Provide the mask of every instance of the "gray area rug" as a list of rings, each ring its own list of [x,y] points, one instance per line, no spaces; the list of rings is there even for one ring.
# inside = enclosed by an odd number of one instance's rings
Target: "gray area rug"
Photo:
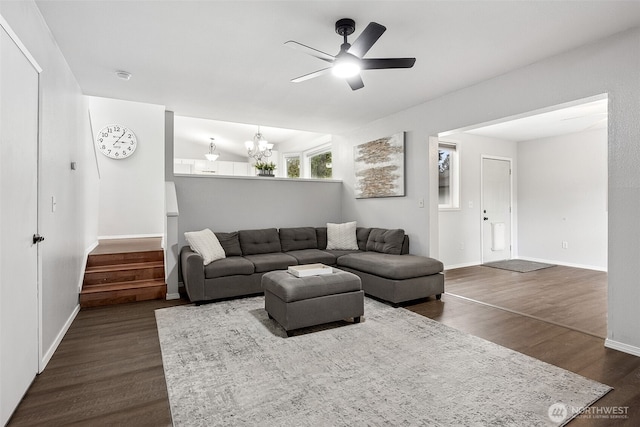
[[[182,306],[156,310],[156,317],[174,426],[220,426],[253,425],[276,426],[413,426],[417,425],[440,426],[464,425],[525,426],[563,425],[570,419],[549,413],[550,406],[559,403],[575,408],[587,407],[609,391],[610,387],[436,322],[402,308],[394,308],[365,297],[365,320],[358,324],[339,322],[288,338],[283,330],[264,311],[264,297],[254,297],[198,306]]]
[[[549,264],[531,261],[515,259],[507,260],[493,262],[482,264],[483,266],[501,269],[523,273],[554,267],[554,264]]]

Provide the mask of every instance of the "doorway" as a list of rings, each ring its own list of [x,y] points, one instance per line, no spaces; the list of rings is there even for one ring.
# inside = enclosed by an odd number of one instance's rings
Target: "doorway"
[[[512,217],[512,159],[487,156],[483,155],[481,163],[481,193],[482,223],[482,263],[511,259],[512,249]]]
[[[602,94],[517,116],[443,133],[438,136],[458,140],[461,156],[461,203],[458,211],[440,211],[438,216],[439,256],[445,265],[448,294],[511,311],[599,336],[606,330],[607,261],[608,225],[607,198],[608,95]],[[519,274],[483,266],[487,262],[511,258],[548,264],[555,267],[535,273]],[[487,186],[489,179],[506,195],[511,184],[512,203],[501,204],[502,218],[491,210]],[[566,278],[579,277],[567,307]],[[502,170],[502,178],[490,177],[487,170]],[[461,286],[460,277],[465,277],[468,286]],[[487,288],[480,287],[484,276]],[[519,283],[527,283],[525,293]]]
[[[0,17],[0,130],[0,216],[0,376],[0,424],[5,425],[38,372],[40,356],[38,281],[38,247],[37,240],[38,218],[38,138],[39,116],[39,73],[42,71],[1,16]]]

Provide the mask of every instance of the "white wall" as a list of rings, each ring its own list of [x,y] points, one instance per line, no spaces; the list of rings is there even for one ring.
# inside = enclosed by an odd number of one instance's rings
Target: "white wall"
[[[637,282],[640,275],[640,223],[637,216],[640,211],[640,128],[638,124],[640,106],[640,30],[636,28],[617,35],[544,60],[449,94],[374,122],[357,130],[334,136],[334,143],[343,155],[339,169],[345,184],[343,195],[343,217],[353,218],[364,223],[398,227],[400,223],[412,238],[412,253],[430,254],[429,230],[438,217],[417,206],[420,199],[429,200],[428,138],[441,132],[499,119],[604,93],[609,95],[608,168],[609,185],[608,258],[608,345],[640,354],[640,287]],[[400,131],[406,131],[406,197],[398,198],[355,200],[353,196],[353,145]]]
[[[457,142],[457,150],[459,154],[460,174],[460,210],[439,210],[439,259],[445,264],[445,268],[453,268],[461,266],[477,265],[481,263],[481,235],[482,231],[481,198],[481,155],[487,155],[498,156],[512,159],[513,201],[513,231],[517,230],[516,223],[518,217],[517,202],[518,195],[516,185],[518,177],[517,146],[515,142],[462,133],[458,133],[441,138],[441,140]],[[514,232],[512,236],[513,248],[517,247],[518,235]]]
[[[164,132],[165,110],[164,106],[104,98],[96,97],[87,97],[89,103],[94,134],[108,124],[120,124],[126,126],[135,133],[138,142],[136,152],[130,158],[115,160],[107,157],[98,152],[97,155],[100,173],[100,193],[98,233],[101,238],[122,237],[162,236],[164,227],[164,165],[165,141]]]
[[[601,270],[607,269],[607,129],[602,129],[518,143],[519,175],[518,185],[519,229],[519,257],[534,259]],[[568,242],[568,249],[562,249],[562,241]]]
[[[429,254],[428,178],[428,134],[415,131],[415,124],[424,121],[420,118],[413,118],[400,114],[378,121],[365,128],[343,135],[333,135],[333,168],[334,178],[343,180],[342,202],[343,206],[342,215],[345,220],[354,220],[363,225],[384,228],[403,228],[410,239],[410,252],[416,254]],[[405,197],[355,199],[354,184],[354,146],[369,141],[394,134],[405,130]],[[424,201],[424,207],[419,207],[420,200]]]
[[[85,253],[89,246],[96,241],[98,183],[88,126],[88,106],[76,81],[34,2],[23,1],[19,2],[0,2],[0,12],[43,69],[40,78],[40,94],[41,110],[40,114],[39,231],[46,239],[39,247],[41,258],[41,293],[40,297],[42,308],[41,329],[43,356],[43,365],[50,358],[77,312],[78,307],[78,287],[84,271]],[[51,209],[51,196],[56,196],[57,206],[55,213]],[[77,162],[78,170],[72,171],[70,165],[72,161]]]

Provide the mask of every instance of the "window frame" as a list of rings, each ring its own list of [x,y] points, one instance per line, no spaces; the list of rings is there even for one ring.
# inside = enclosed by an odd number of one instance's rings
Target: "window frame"
[[[438,154],[443,149],[450,151],[449,170],[449,189],[450,187],[449,203],[445,203],[441,204],[439,198],[439,192],[438,195],[438,207],[439,211],[456,211],[460,210],[460,144],[456,141],[439,140],[438,145]],[[438,179],[440,175],[439,168],[438,170]],[[438,190],[440,187],[438,181]]]
[[[331,153],[333,163],[332,143],[330,142],[313,148],[304,152],[303,155],[304,158],[303,167],[304,178],[309,179],[333,179],[333,167],[332,169],[332,176],[329,178],[311,178],[311,158],[315,156],[327,153]]]
[[[289,152],[282,155],[283,172],[283,176],[286,178],[298,179],[303,177],[304,166],[302,153],[298,152]],[[288,174],[288,170],[287,159],[295,159],[296,157],[299,161],[300,172],[298,177],[290,177]]]

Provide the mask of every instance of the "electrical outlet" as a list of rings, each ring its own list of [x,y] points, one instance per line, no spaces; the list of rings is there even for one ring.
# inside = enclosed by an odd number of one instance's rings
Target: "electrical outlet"
[[[568,249],[568,242],[566,241],[562,241],[562,248],[564,249]]]

